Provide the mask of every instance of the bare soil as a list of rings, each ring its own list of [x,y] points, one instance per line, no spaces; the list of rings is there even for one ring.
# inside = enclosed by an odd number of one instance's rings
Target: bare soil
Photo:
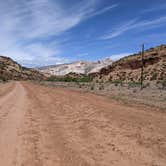
[[[54,87],[61,87],[79,91],[81,91],[93,93],[99,95],[105,96],[111,99],[113,99],[122,103],[126,105],[142,106],[146,106],[151,107],[151,109],[159,111],[166,111],[166,89],[165,89],[159,84],[154,83],[156,82],[145,83],[145,87],[141,90],[141,88],[139,84],[133,84],[135,83],[129,84],[123,84],[109,83],[96,83],[92,82],[86,83],[66,82],[51,82],[43,81],[39,83],[41,84],[42,85]]]
[[[5,166],[166,166],[166,113],[158,111],[151,111],[150,107],[130,107],[113,100],[100,96],[94,94],[81,92],[67,89],[48,87],[26,82],[13,82],[5,84],[0,84],[0,165]]]

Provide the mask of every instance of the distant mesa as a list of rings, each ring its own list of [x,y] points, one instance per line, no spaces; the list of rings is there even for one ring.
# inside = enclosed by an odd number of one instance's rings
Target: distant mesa
[[[42,67],[38,69],[41,72],[45,74],[48,74],[58,76],[62,76],[66,75],[70,73],[82,74],[86,74],[86,75],[91,73],[98,72],[104,67],[105,67],[112,64],[114,62],[109,58],[106,59],[101,61],[95,62],[83,61],[79,61],[67,64],[57,65]]]

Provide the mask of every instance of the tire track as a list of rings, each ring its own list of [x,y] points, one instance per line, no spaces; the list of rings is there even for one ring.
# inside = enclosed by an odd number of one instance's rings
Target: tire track
[[[44,165],[55,166],[88,166],[92,165],[90,164],[85,160],[81,157],[81,155],[76,152],[72,147],[68,145],[68,141],[64,136],[64,134],[62,130],[61,132],[61,128],[56,122],[56,121],[49,112],[49,108],[50,109],[52,109],[52,107],[47,107],[46,103],[43,102],[40,97],[42,97],[37,93],[33,93],[33,89],[25,85],[25,87],[29,93],[29,97],[34,100],[32,100],[32,105],[36,106],[36,110],[33,116],[35,116],[38,121],[40,128],[40,133],[42,140],[41,140],[43,145],[42,148],[42,157]],[[55,106],[54,104],[54,108],[55,110]],[[39,108],[38,106],[40,106],[40,110]],[[44,96],[47,97],[49,96]]]
[[[21,155],[19,160],[18,161],[19,164],[17,165],[23,166],[43,166],[42,157],[41,158],[42,153],[41,146],[41,138],[39,125],[38,120],[34,115],[34,107],[31,105],[26,112],[25,117],[25,119],[21,129],[20,132],[21,143],[20,144],[22,149],[21,150]]]
[[[14,82],[11,82],[7,83],[3,84],[5,83],[1,84],[3,83],[0,83],[0,98],[4,96],[8,93],[14,89],[15,85],[15,83]]]
[[[9,166],[13,166],[17,165],[17,158],[21,147],[19,147],[19,129],[21,126],[22,122],[24,118],[25,106],[26,106],[25,101],[26,91],[25,93],[24,89],[20,83],[16,83],[15,87],[10,93],[0,100],[3,104],[0,110],[0,112],[3,112],[1,119],[0,130],[0,156],[0,164],[2,165]]]
[[[13,100],[14,97],[16,92],[15,88],[15,84],[14,83],[10,84],[7,84],[7,86],[3,87],[4,89],[3,88],[3,92],[4,93],[0,93],[4,95],[0,97],[0,124],[2,123],[3,119],[5,119],[8,115],[11,110],[10,108],[12,108],[15,103],[13,102],[9,102],[7,101]],[[0,88],[2,89],[2,87]],[[2,92],[2,90],[0,91]]]

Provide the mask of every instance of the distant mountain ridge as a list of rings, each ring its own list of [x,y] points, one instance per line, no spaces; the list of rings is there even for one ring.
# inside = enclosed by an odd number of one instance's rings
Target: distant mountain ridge
[[[45,74],[48,74],[58,76],[62,76],[66,75],[70,73],[83,74],[89,74],[95,72],[99,72],[102,68],[112,64],[113,61],[109,58],[106,59],[101,61],[95,62],[83,61],[79,61],[67,64],[55,65],[48,66],[44,67],[38,68],[39,71]]]

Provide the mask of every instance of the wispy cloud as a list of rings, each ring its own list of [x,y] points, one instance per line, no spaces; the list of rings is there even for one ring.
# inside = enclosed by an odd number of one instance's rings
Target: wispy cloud
[[[110,32],[101,37],[101,39],[105,40],[114,38],[121,35],[122,34],[131,29],[131,28],[134,24],[136,22],[135,18],[134,20],[130,20],[130,21],[123,23],[125,24],[120,25],[115,28]]]
[[[106,7],[91,14],[91,17],[95,16],[100,15],[109,11],[112,9],[113,9],[119,6],[119,4],[114,4],[110,6],[108,6]]]
[[[112,39],[121,35],[125,33],[130,30],[143,30],[150,29],[158,27],[165,25],[166,25],[166,16],[162,16],[164,17],[160,17],[156,19],[150,20],[143,20],[139,21],[138,19],[134,19],[126,22],[112,29],[112,31],[107,33],[101,37],[100,38],[100,39],[105,40],[107,40]]]
[[[142,10],[142,13],[146,13],[160,11],[158,10],[162,11],[160,10],[166,10],[166,3],[162,4],[159,5],[153,6],[149,8]]]
[[[13,1],[9,0],[1,1],[0,10],[0,21],[1,25],[0,32],[0,53],[5,54],[12,57],[17,60],[21,63],[26,64],[32,63],[31,65],[39,64],[42,65],[46,63],[57,63],[64,62],[65,58],[60,56],[61,52],[60,47],[53,45],[53,46],[49,43],[42,44],[40,41],[46,38],[54,36],[55,39],[60,35],[81,23],[81,22],[93,17],[105,13],[118,6],[115,4],[105,8],[99,9],[97,5],[98,0],[91,0],[87,1],[83,0],[78,2],[74,4],[70,7],[65,7],[61,4],[59,0],[22,0]]]
[[[75,56],[79,57],[84,57],[89,55],[89,53],[80,53]]]

